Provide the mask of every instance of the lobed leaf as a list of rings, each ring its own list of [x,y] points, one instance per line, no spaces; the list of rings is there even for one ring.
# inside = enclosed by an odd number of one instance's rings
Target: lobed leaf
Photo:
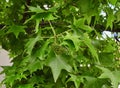
[[[101,78],[109,78],[111,81],[111,85],[112,83],[113,88],[118,88],[118,85],[120,81],[120,73],[119,75],[120,71],[112,71],[107,68],[98,66],[95,67],[97,67],[103,71],[103,73],[98,77]]]
[[[21,32],[26,33],[25,31],[25,27],[27,26],[25,26],[14,25],[10,26],[10,29],[6,32],[9,33],[13,33],[16,37],[17,39],[18,37]]]
[[[56,82],[60,74],[63,69],[69,72],[73,71],[72,70],[71,66],[64,60],[65,58],[61,56],[57,55],[54,55],[53,51],[52,54],[49,55],[48,60],[49,58],[48,62],[48,66],[50,66],[50,68],[51,68],[54,80]]]

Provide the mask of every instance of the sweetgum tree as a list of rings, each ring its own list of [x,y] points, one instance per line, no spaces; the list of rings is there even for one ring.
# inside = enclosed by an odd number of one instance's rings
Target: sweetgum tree
[[[5,0],[0,0],[0,44],[2,48],[8,51],[13,64],[12,66],[4,66],[3,69],[4,69],[2,73],[5,73],[5,78],[2,83],[6,85],[6,88],[117,88],[120,82],[120,78],[119,45],[118,41],[117,44],[114,39],[108,37],[104,40],[101,36],[101,32],[105,30],[116,32],[120,31],[120,0]]]

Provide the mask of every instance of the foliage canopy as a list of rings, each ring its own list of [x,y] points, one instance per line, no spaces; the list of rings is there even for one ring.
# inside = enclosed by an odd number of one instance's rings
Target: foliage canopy
[[[2,83],[6,85],[6,88],[117,88],[120,81],[120,70],[119,51],[119,47],[117,43],[113,39],[108,37],[106,39],[102,39],[101,32],[105,30],[119,31],[120,21],[120,0],[10,0],[4,1],[6,0],[0,0],[0,44],[4,50],[5,49],[10,52],[10,56],[12,59],[13,66],[5,66],[3,72],[6,76]]]

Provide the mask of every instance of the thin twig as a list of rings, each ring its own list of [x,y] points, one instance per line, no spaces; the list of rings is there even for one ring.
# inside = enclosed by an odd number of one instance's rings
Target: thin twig
[[[55,41],[56,43],[56,36],[57,38],[55,30],[52,25],[50,21],[48,21],[52,30],[52,31],[54,35]]]

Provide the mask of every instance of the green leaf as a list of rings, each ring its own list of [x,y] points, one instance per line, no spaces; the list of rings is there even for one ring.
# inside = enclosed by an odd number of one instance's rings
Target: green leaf
[[[64,38],[64,40],[71,40],[73,43],[75,47],[76,51],[78,51],[80,47],[80,43],[79,36],[68,33],[67,34]]]
[[[84,37],[83,40],[83,41],[85,44],[85,46],[86,44],[89,49],[92,55],[95,59],[95,61],[97,61],[99,63],[98,55],[96,50],[92,44],[92,42],[87,33],[85,33],[83,37]]]
[[[44,19],[44,21],[48,21],[52,20],[57,19],[54,15],[53,17],[53,13],[49,12],[44,12],[46,13],[38,13],[34,15],[33,15],[23,23],[26,24],[27,23],[31,20],[36,20],[37,22],[38,23],[43,20],[41,19]],[[38,25],[38,24],[37,24],[37,25]]]
[[[12,25],[11,27],[10,25],[10,29],[6,32],[9,33],[13,33],[16,37],[17,39],[19,35],[19,33],[24,32],[22,33],[26,33],[24,28],[26,27],[24,26]]]
[[[79,26],[84,25],[85,19],[83,18],[78,19],[78,21],[74,16],[74,23],[73,24],[77,27],[81,27]]]
[[[106,80],[104,79],[100,79],[90,76],[85,76],[84,78],[86,79],[85,83],[84,88],[103,88],[104,83],[105,85]]]
[[[109,78],[111,81],[111,85],[112,83],[113,88],[118,88],[118,84],[120,83],[120,71],[112,71],[107,68],[98,66],[96,66],[104,72],[98,77],[101,78]]]
[[[88,32],[90,32],[94,30],[89,26],[84,24],[85,20],[84,18],[81,18],[77,20],[74,18],[74,23],[73,24],[77,27],[82,29]]]
[[[113,23],[115,19],[113,12],[111,9],[107,9],[108,17],[107,16],[107,21],[106,28],[110,27],[112,30],[113,26]]]
[[[33,88],[33,85],[31,84],[21,84],[21,86],[20,84],[18,88]]]
[[[82,1],[78,1],[77,3],[79,7],[81,12],[83,13],[87,13],[90,8],[90,0],[84,0]]]
[[[48,21],[57,19],[58,18],[54,17],[52,13],[46,13],[48,14],[43,14],[45,15],[44,18],[44,19]]]
[[[45,52],[48,51],[48,46],[53,40],[54,39],[49,39],[47,40],[46,40],[44,44],[42,44],[44,45],[40,47],[36,52],[35,56],[39,58],[40,60],[44,60],[46,55]]]
[[[103,52],[113,53],[115,50],[115,48],[112,43],[111,45],[109,41],[108,45],[107,43],[105,47],[103,50]]]
[[[18,80],[21,80],[22,78],[26,78],[25,75],[21,74],[23,73],[19,74],[16,74],[16,76],[13,72],[13,74],[10,74],[6,76],[6,78],[3,83],[10,84],[10,86],[13,86],[14,82]]]
[[[93,30],[90,26],[86,25],[81,25],[80,28],[88,32],[94,31]]]
[[[56,82],[62,70],[63,69],[69,72],[73,71],[72,70],[71,66],[64,60],[65,58],[61,56],[57,55],[54,55],[54,53],[52,50],[48,58],[48,66],[50,66],[50,68],[51,68],[54,80]]]
[[[46,11],[42,9],[38,6],[36,7],[30,6],[28,6],[28,7],[30,11],[30,12],[41,13],[45,12]]]
[[[6,76],[6,80],[5,78],[4,83],[9,84],[11,87],[13,85],[15,80],[16,80],[16,76],[14,75],[9,75],[11,76]]]
[[[41,39],[38,35],[36,38],[32,38],[28,39],[28,41],[25,46],[25,51],[30,55],[31,54],[34,47],[37,41],[41,40]]]
[[[113,53],[100,53],[99,56],[100,63],[104,66],[109,67],[113,67],[115,63],[114,61],[114,57]]]
[[[75,86],[75,88],[79,88],[81,82],[82,84],[83,80],[83,77],[81,76],[70,74],[70,77],[67,81],[67,82],[72,81],[74,82]]]
[[[119,22],[120,20],[120,10],[116,11],[115,15],[116,17],[117,22]]]
[[[39,25],[41,20],[40,19],[36,19],[36,24],[35,29],[35,33],[39,33],[37,32],[41,29],[39,29]]]
[[[115,5],[117,1],[118,0],[109,0],[109,2],[113,5]]]
[[[39,68],[40,70],[43,69],[44,62],[39,60],[40,59],[31,58],[29,62],[28,61],[29,65],[28,63],[27,68],[30,72],[31,73],[38,70]]]

